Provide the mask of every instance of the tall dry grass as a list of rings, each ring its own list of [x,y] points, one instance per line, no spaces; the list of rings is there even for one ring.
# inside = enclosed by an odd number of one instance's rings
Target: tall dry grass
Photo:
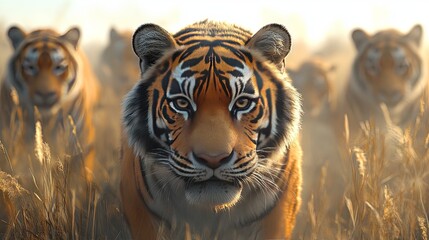
[[[40,123],[37,121],[36,128],[35,141],[33,154],[28,154],[28,162],[21,162],[17,165],[25,165],[28,171],[24,171],[16,165],[17,161],[11,160],[10,173],[0,171],[0,190],[6,197],[6,205],[10,206],[9,213],[9,219],[5,219],[2,235],[3,239],[105,239],[126,238],[127,232],[120,210],[119,199],[112,187],[107,187],[99,182],[86,182],[83,174],[71,166],[70,156],[53,156],[49,145],[44,142]],[[9,158],[7,151],[0,143],[3,156]],[[118,161],[112,157],[109,161]]]
[[[337,163],[341,167],[333,166],[337,169],[341,169],[342,178],[337,178],[328,185],[325,183],[336,176],[329,167],[323,167],[319,175],[318,185],[312,188],[304,189],[311,196],[303,202],[295,235],[295,239],[427,239],[429,222],[428,214],[429,208],[429,161],[427,121],[427,111],[422,108],[422,112],[413,126],[398,136],[402,144],[397,150],[401,153],[393,157],[389,152],[389,142],[373,123],[368,123],[363,130],[364,136],[359,143],[352,146],[348,137],[347,119],[344,130],[347,149],[342,149],[340,158]],[[341,192],[341,199],[335,199],[334,194]]]

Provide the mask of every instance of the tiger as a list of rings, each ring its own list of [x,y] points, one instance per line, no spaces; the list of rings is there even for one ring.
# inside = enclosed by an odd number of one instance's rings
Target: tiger
[[[109,33],[109,42],[102,52],[98,64],[100,80],[105,81],[107,85],[111,85],[121,96],[130,90],[140,75],[140,70],[138,66],[138,58],[134,53],[132,49],[131,42],[133,32],[129,30],[119,31],[112,26]]]
[[[78,47],[81,33],[79,27],[72,27],[66,33],[61,35],[52,29],[47,29],[40,28],[28,33],[18,26],[11,26],[8,30],[7,35],[13,47],[13,53],[9,60],[4,78],[1,84],[0,99],[0,122],[3,142],[14,146],[18,152],[22,151],[21,146],[34,145],[36,122],[40,122],[43,133],[43,139],[50,147],[53,152],[60,154],[67,154],[73,159],[78,159],[74,163],[84,160],[85,175],[88,180],[92,180],[92,172],[95,159],[95,150],[93,146],[95,139],[94,127],[92,121],[92,111],[99,96],[99,84],[90,64],[82,50]],[[22,145],[16,146],[19,141]]]
[[[350,138],[350,142],[357,142],[362,135],[362,128],[369,123],[374,124],[383,133],[389,134],[390,129],[395,129],[403,131],[412,126],[420,113],[421,101],[427,99],[427,80],[424,75],[423,59],[420,52],[423,30],[422,25],[416,24],[406,34],[394,29],[387,29],[381,30],[371,35],[359,28],[352,30],[351,37],[357,52],[352,65],[351,74],[344,91],[342,113],[347,116]]]
[[[314,196],[314,189],[320,188],[321,181],[321,169],[325,168],[326,174],[334,179],[338,179],[342,177],[341,172],[339,167],[341,163],[335,131],[331,123],[337,105],[336,98],[337,92],[336,82],[338,77],[337,66],[332,59],[325,56],[317,55],[312,55],[303,60],[299,66],[294,68],[287,68],[287,71],[292,80],[292,83],[302,95],[303,109],[303,113],[302,128],[300,136],[301,146],[304,152],[302,169],[304,182],[303,184],[302,201],[304,204],[310,202]],[[333,211],[337,210],[339,204],[343,199],[343,195],[340,190],[330,194],[329,203],[326,204],[326,210]],[[328,181],[324,183],[324,187],[339,189],[342,184],[338,181],[332,182]],[[303,209],[301,216],[307,216],[307,209]],[[298,226],[306,226],[299,221]],[[297,231],[302,232],[302,228]],[[337,192],[341,192],[340,196]]]
[[[172,35],[159,25],[149,23],[141,25],[133,34],[133,49],[140,60],[141,78],[125,97],[123,102],[122,117],[123,131],[121,160],[122,164],[120,188],[123,211],[133,239],[184,239],[188,238],[215,239],[290,239],[300,205],[302,151],[298,140],[301,118],[301,98],[284,69],[286,55],[290,52],[291,42],[290,34],[284,26],[276,23],[266,25],[253,35],[250,31],[234,24],[206,19],[187,26]]]
[[[334,81],[332,73],[336,70],[336,66],[325,60],[320,57],[314,56],[303,61],[297,69],[288,68],[287,71],[292,80],[293,84],[301,94],[303,97],[304,120],[306,117],[317,117],[324,112],[329,111],[333,103]]]

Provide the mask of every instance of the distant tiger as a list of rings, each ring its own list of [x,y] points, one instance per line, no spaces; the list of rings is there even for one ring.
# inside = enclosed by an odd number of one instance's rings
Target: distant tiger
[[[307,118],[315,117],[324,112],[330,110],[332,102],[334,87],[332,72],[335,70],[335,66],[331,64],[327,61],[319,57],[314,56],[306,60],[296,69],[292,69],[288,68],[287,71],[292,80],[293,84],[302,95],[303,102],[304,118],[309,117]]]
[[[326,170],[328,175],[337,178],[341,177],[339,169],[340,164],[337,139],[332,125],[333,113],[336,109],[336,95],[337,85],[335,81],[337,77],[336,66],[332,64],[330,58],[316,56],[312,56],[303,61],[299,67],[295,69],[288,69],[288,74],[292,79],[292,83],[302,95],[303,109],[304,110],[300,140],[304,154],[303,157],[303,177],[304,181],[303,186],[302,197],[303,203],[310,202],[314,194],[315,186],[319,187],[321,183],[320,173],[324,166],[327,166]],[[342,191],[335,191],[335,193],[330,194],[329,203],[326,204],[326,210],[337,209],[339,203],[337,200],[343,201],[343,195],[338,196],[337,192]],[[327,188],[332,187],[338,189],[343,186],[340,180],[334,183],[328,182],[324,183]],[[301,214],[305,214],[308,209],[303,209]]]
[[[422,36],[422,26],[416,24],[408,33],[403,34],[394,29],[383,30],[371,35],[360,29],[352,31],[352,37],[357,53],[352,68],[352,72],[343,97],[344,101],[343,111],[348,117],[351,137],[358,137],[363,122],[374,122],[377,128],[389,130],[389,125],[403,129],[412,126],[419,114],[420,108],[420,102],[427,94],[427,80],[424,76],[422,58],[419,52]]]
[[[98,82],[84,53],[79,49],[78,44],[80,37],[80,29],[72,28],[62,35],[50,29],[40,29],[26,34],[20,27],[13,26],[8,29],[8,36],[15,50],[9,61],[6,74],[2,82],[0,96],[0,124],[3,142],[7,144],[9,149],[16,149],[11,152],[24,152],[21,146],[32,146],[34,139],[36,121],[41,121],[44,138],[54,153],[70,155],[73,159],[84,159],[87,178],[91,180],[91,172],[93,167],[95,154],[93,146],[94,142],[94,129],[92,121],[92,109],[98,98],[99,87]]]
[[[301,149],[297,138],[300,122],[301,109],[299,95],[284,72],[284,59],[289,52],[291,42],[289,33],[283,26],[276,24],[267,25],[254,34],[238,26],[206,20],[186,27],[173,35],[157,25],[145,24],[137,29],[133,37],[133,47],[140,60],[142,78],[126,96],[123,106],[123,125],[124,129],[122,162],[121,193],[124,212],[134,239],[290,239],[296,216],[300,206],[301,178]]]
[[[119,91],[119,94],[123,94],[130,90],[133,85],[139,78],[140,74],[140,70],[138,66],[138,58],[133,52],[131,43],[133,31],[126,31],[118,32],[113,26],[110,31],[108,45],[105,47],[100,56],[98,69],[100,78],[100,80],[108,84],[111,84],[115,91]]]

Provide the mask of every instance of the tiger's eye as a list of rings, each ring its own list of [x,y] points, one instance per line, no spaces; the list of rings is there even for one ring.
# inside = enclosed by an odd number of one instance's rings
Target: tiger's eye
[[[57,75],[60,75],[65,72],[68,66],[69,65],[63,64],[59,64],[61,65],[57,65],[54,69],[54,73]]]
[[[236,101],[235,105],[238,109],[242,109],[247,107],[249,104],[250,100],[247,98],[240,98]]]
[[[189,106],[189,102],[185,99],[181,98],[177,98],[179,99],[176,99],[176,105],[180,108],[185,109]]]

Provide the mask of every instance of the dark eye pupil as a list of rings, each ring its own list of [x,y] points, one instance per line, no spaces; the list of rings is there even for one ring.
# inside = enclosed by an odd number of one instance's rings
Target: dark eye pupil
[[[186,106],[187,105],[185,101],[183,100],[179,100],[179,105],[182,106]]]
[[[239,99],[237,102],[237,107],[242,108],[246,107],[248,103],[249,100],[247,99]]]
[[[67,67],[64,65],[59,65],[55,68],[58,70],[63,70]]]
[[[183,99],[177,99],[176,103],[178,107],[179,106],[181,108],[186,108],[188,105],[188,101]]]

